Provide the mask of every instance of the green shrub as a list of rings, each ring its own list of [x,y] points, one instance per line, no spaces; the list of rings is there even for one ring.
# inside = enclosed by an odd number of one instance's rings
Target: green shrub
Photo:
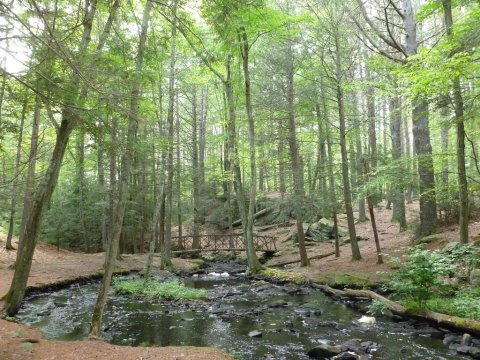
[[[455,274],[457,267],[449,255],[434,251],[425,250],[415,247],[407,252],[407,260],[399,265],[399,269],[392,273],[386,287],[402,298],[413,300],[421,308],[425,307],[427,300],[447,289],[444,279]]]
[[[194,300],[207,298],[208,294],[206,290],[189,288],[175,280],[171,280],[163,282],[160,282],[156,280],[148,279],[131,279],[127,280],[114,280],[114,285],[117,293],[124,294],[138,295],[153,298],[162,298],[180,300]]]

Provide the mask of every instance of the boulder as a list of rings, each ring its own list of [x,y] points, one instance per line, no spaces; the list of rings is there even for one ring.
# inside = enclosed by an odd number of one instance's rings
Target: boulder
[[[413,241],[413,244],[416,245],[428,244],[432,242],[437,241],[441,238],[440,237],[438,234],[433,234],[428,236],[427,236]]]
[[[307,354],[310,358],[315,359],[325,360],[329,359],[334,356],[338,355],[342,352],[342,348],[340,346],[324,344],[321,344],[317,346],[308,351]]]

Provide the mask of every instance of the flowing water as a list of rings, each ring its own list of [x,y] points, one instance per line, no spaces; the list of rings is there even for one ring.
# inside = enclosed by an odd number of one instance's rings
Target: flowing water
[[[232,353],[238,359],[309,359],[305,352],[326,340],[335,345],[353,339],[378,343],[380,348],[368,356],[374,359],[394,360],[399,359],[463,359],[457,355],[451,354],[441,339],[411,335],[416,330],[411,322],[394,322],[387,318],[379,318],[374,326],[365,326],[357,322],[362,314],[340,302],[335,301],[316,290],[288,285],[283,286],[257,281],[250,281],[240,275],[226,278],[205,275],[197,277],[190,277],[182,279],[187,286],[207,289],[211,300],[202,304],[163,303],[125,295],[111,294],[107,303],[103,325],[103,338],[113,344],[141,346],[159,346],[180,345],[217,347]],[[99,286],[98,281],[82,285],[74,284],[67,288],[46,294],[33,295],[25,301],[17,318],[19,322],[39,328],[47,339],[75,340],[84,339],[88,335],[89,322]],[[248,333],[256,329],[262,333],[262,337],[250,337]]]

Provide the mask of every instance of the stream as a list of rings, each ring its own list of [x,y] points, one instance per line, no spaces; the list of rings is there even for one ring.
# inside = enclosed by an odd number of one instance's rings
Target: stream
[[[278,285],[263,281],[248,280],[243,273],[226,277],[203,274],[179,278],[188,287],[208,289],[210,300],[205,302],[162,302],[111,293],[106,306],[103,324],[103,338],[112,344],[142,346],[206,346],[224,349],[239,359],[308,359],[307,351],[320,344],[364,343],[369,348],[365,358],[390,360],[401,359],[472,359],[458,355],[442,343],[445,333],[421,323],[410,321],[394,321],[387,317],[378,317],[374,325],[359,324],[358,320],[363,314],[347,304],[334,300],[320,292],[309,287],[293,285]],[[62,340],[79,340],[87,337],[91,315],[99,286],[99,281],[83,284],[74,284],[66,288],[48,293],[30,295],[23,304],[21,310],[16,318],[19,322],[40,329],[46,338]],[[262,336],[252,337],[257,330]],[[223,269],[217,269],[219,274]]]

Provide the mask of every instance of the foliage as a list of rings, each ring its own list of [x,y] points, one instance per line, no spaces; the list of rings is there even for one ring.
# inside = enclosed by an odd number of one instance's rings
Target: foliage
[[[420,307],[424,307],[427,301],[435,295],[441,293],[446,289],[445,278],[453,275],[458,267],[454,264],[449,256],[436,251],[424,250],[419,247],[414,247],[407,252],[407,260],[400,264],[400,268],[392,273],[386,285],[386,287],[397,295],[403,298],[411,299]],[[394,259],[394,263],[401,261],[398,259]]]
[[[383,303],[377,300],[373,300],[369,305],[367,311],[368,314],[373,315],[385,315],[389,313],[389,310],[387,306]]]
[[[135,279],[121,280],[115,279],[113,283],[117,293],[123,294],[127,294],[144,296],[148,298],[163,298],[177,300],[195,300],[207,298],[208,294],[206,290],[189,288],[182,284],[176,280],[170,280],[163,282],[152,279]]]

